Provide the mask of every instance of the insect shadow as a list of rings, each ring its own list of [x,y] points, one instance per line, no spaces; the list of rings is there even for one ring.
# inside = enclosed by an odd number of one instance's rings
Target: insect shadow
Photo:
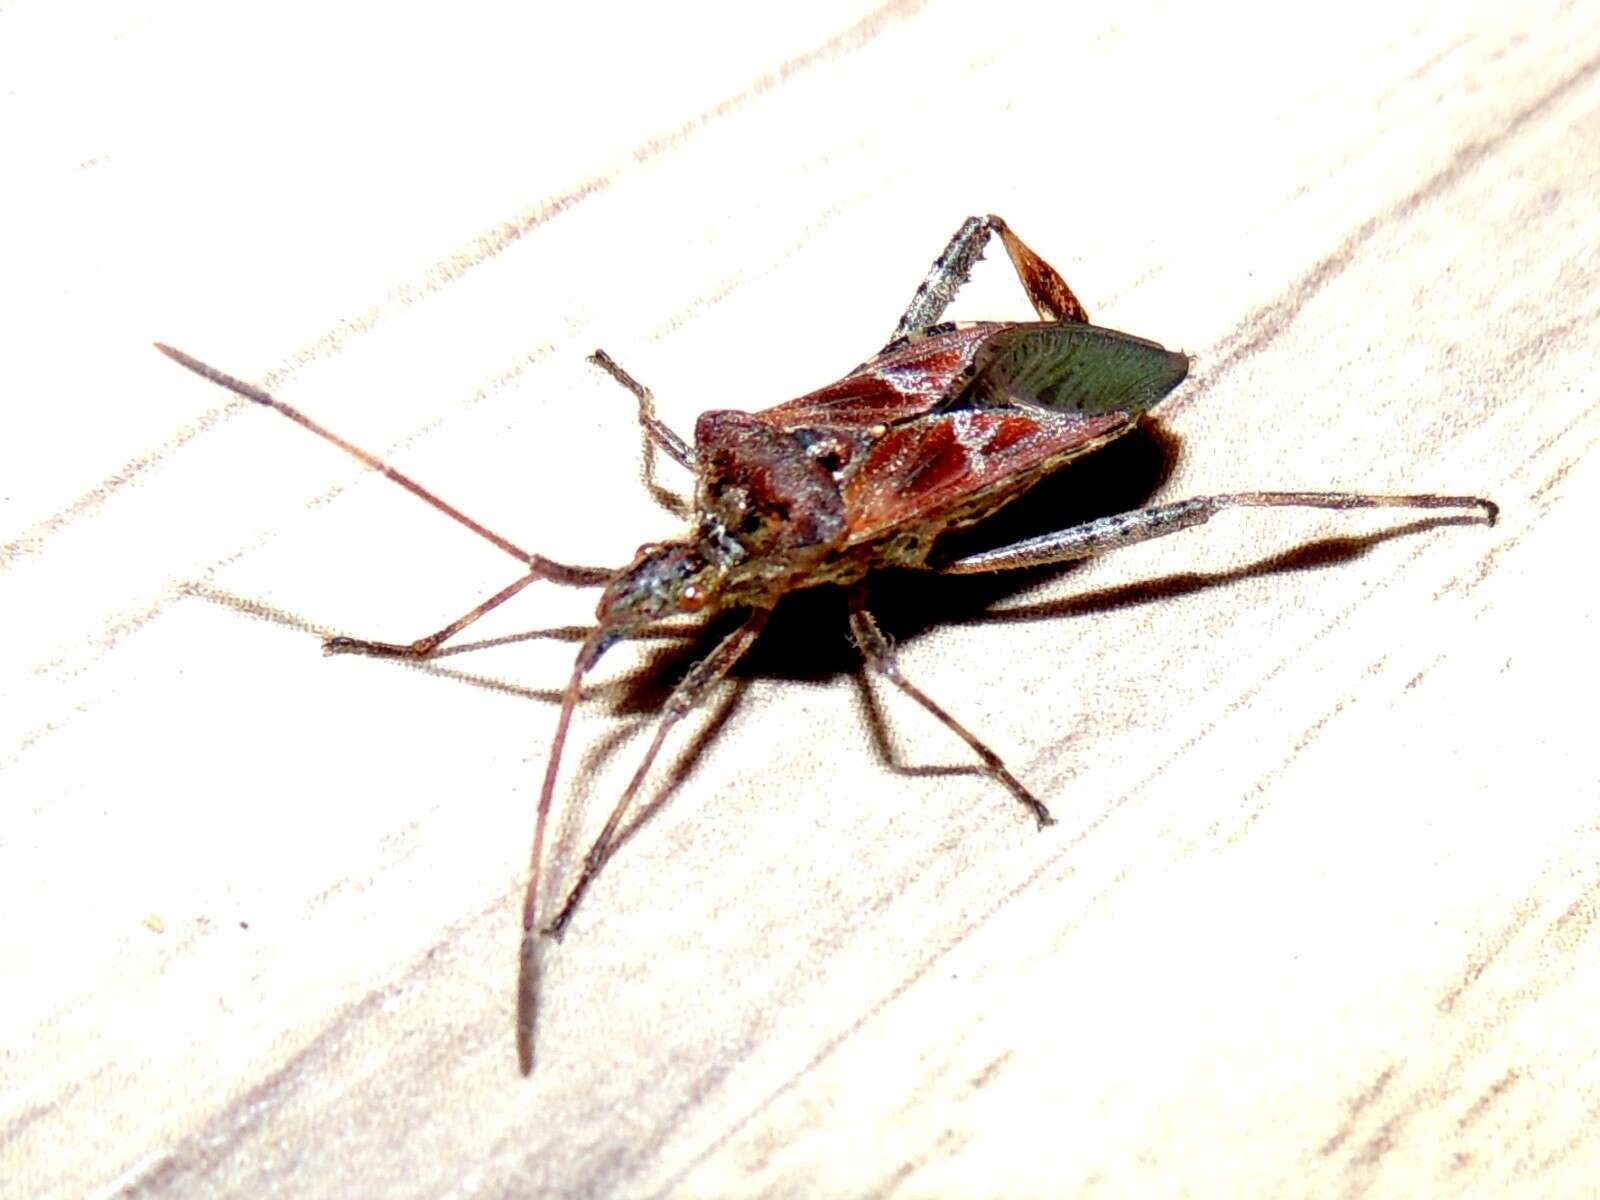
[[[618,851],[664,809],[723,733],[749,683],[760,678],[816,685],[847,676],[857,681],[867,739],[884,769],[910,777],[986,775],[982,766],[965,764],[914,766],[901,761],[879,697],[868,681],[859,650],[848,638],[848,592],[842,587],[822,587],[793,592],[774,609],[766,634],[728,674],[733,684],[665,769],[661,782],[613,840]],[[974,553],[1144,505],[1165,484],[1181,452],[1181,439],[1156,425],[1140,427],[1089,458],[1070,465],[976,528],[951,534],[944,540],[952,555]],[[942,625],[985,625],[997,620],[991,606],[1049,580],[1071,575],[1082,563],[1070,562],[1000,574],[960,576],[888,570],[873,577],[874,614],[891,641],[905,644]],[[726,619],[713,622],[685,640],[656,642],[608,694],[604,706],[619,726],[594,738],[583,755],[577,777],[584,781],[635,739],[695,662],[700,661],[736,622]],[[591,797],[581,783],[570,801],[555,842],[556,857],[566,861],[573,852]],[[1077,615],[1092,615],[1097,606],[1092,601],[1076,608]],[[495,641],[515,641],[531,632]]]
[[[1379,544],[1445,526],[1481,523],[1481,516],[1452,514],[1432,516],[1360,535],[1338,535],[1296,545],[1277,554],[1217,573],[1181,572],[1011,606],[1004,603],[1045,583],[1068,579],[1084,565],[1082,560],[1026,568],[1003,574],[961,576],[887,570],[874,577],[871,589],[875,616],[891,641],[904,645],[940,627],[997,625],[1085,617],[1227,587],[1254,577],[1337,567],[1360,558]],[[848,596],[843,588],[812,588],[788,595],[774,611],[765,636],[728,674],[733,685],[668,766],[660,785],[614,840],[619,850],[663,809],[724,732],[748,683],[761,678],[819,685],[846,676],[857,682],[866,734],[883,768],[910,777],[985,776],[982,766],[962,763],[911,765],[901,760],[880,698],[864,670],[859,650],[846,638]],[[1182,439],[1154,422],[1140,427],[1088,458],[1072,463],[979,527],[950,534],[944,544],[952,556],[977,553],[1143,506],[1165,486],[1182,454]],[[579,778],[588,778],[625,745],[664,704],[685,672],[727,633],[733,622],[721,619],[681,642],[659,641],[611,691],[606,704],[612,718],[626,718],[623,727],[595,738],[583,757]],[[587,794],[575,798],[557,842],[562,859],[568,857],[587,807]]]

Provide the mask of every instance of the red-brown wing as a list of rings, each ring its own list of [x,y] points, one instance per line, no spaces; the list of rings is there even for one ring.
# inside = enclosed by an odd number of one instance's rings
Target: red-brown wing
[[[1061,414],[1037,408],[964,409],[930,415],[889,429],[851,469],[843,489],[848,544],[872,542],[905,523],[945,516],[991,495],[998,506],[1009,493],[1018,492],[1040,474],[1115,437],[1132,426],[1133,417],[1127,413]]]
[[[843,431],[895,424],[924,414],[955,396],[970,381],[979,351],[995,332],[1008,326],[997,323],[978,323],[925,338],[880,355],[834,383],[756,414],[761,420],[785,429],[829,427]]]
[[[975,520],[1026,489],[1038,476],[1124,432],[1186,376],[1188,358],[1141,338],[1076,322],[978,323],[927,337],[886,352],[834,384],[753,416],[792,435],[811,458],[831,472],[843,495],[845,544],[870,543],[909,523]]]

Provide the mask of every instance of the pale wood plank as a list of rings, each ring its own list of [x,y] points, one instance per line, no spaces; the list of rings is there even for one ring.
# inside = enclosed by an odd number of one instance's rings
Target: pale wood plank
[[[204,6],[20,8],[7,13],[8,317],[5,692],[0,900],[5,909],[3,1191],[31,1195],[1584,1195],[1596,1176],[1599,790],[1591,742],[1595,609],[1584,563],[1596,493],[1600,24],[1589,6],[1389,6],[1265,19],[1248,9],[1078,11],[909,3],[533,16],[475,9],[434,28],[275,6],[248,29]],[[1164,414],[1176,461],[1163,498],[1242,487],[1481,490],[1503,504],[1500,526],[1415,530],[1381,516],[1247,514],[1042,580],[908,589],[879,609],[915,679],[1000,747],[1063,820],[1044,835],[976,775],[889,772],[865,729],[839,608],[801,612],[749,673],[693,771],[600,883],[550,966],[539,1072],[522,1082],[511,1051],[511,962],[533,787],[572,644],[539,638],[418,672],[318,656],[316,632],[414,636],[515,576],[515,566],[261,412],[236,410],[146,348],[160,337],[270,386],[525,544],[556,557],[613,562],[674,526],[632,482],[637,445],[627,400],[581,362],[600,343],[652,386],[677,429],[712,405],[759,407],[815,385],[869,354],[957,221],[993,209],[1062,269],[1098,320],[1189,349],[1197,370]],[[569,872],[643,744],[650,675],[619,653],[581,718],[557,860]],[[965,761],[929,721],[884,697],[903,760],[921,768]],[[581,624],[588,600],[534,589],[491,632]],[[1118,503],[1153,483],[1156,447],[1083,474]],[[999,267],[977,280],[967,316],[1026,313]]]

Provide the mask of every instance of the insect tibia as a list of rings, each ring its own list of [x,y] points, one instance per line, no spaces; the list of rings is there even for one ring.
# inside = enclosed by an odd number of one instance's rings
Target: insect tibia
[[[958,559],[942,568],[948,573],[965,574],[1034,567],[1082,559],[1163,536],[1204,523],[1224,510],[1242,507],[1281,507],[1341,510],[1377,508],[1477,510],[1492,526],[1499,509],[1492,501],[1479,497],[1426,494],[1389,495],[1336,492],[1248,492],[1201,497],[1109,516],[1007,546]]]
[[[1329,492],[1252,492],[1212,498],[1217,508],[1229,507],[1270,506],[1346,509],[1386,507],[1414,509],[1477,509],[1490,527],[1497,522],[1500,507],[1489,499],[1472,496],[1425,494],[1372,494]]]

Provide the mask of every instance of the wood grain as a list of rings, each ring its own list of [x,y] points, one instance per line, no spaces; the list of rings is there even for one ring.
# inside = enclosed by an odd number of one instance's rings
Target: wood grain
[[[1600,776],[1592,743],[1596,595],[1586,575],[1600,436],[1600,16],[1592,5],[1390,5],[1279,15],[1249,6],[1105,8],[894,0],[879,5],[476,7],[423,20],[277,4],[250,18],[202,4],[14,6],[0,53],[8,191],[0,580],[8,621],[0,743],[1,1191],[12,1196],[1588,1195],[1600,1171]],[[1501,503],[1497,528],[1383,515],[1250,512],[1075,568],[1004,580],[888,581],[877,605],[910,677],[993,743],[1062,820],[1042,834],[926,716],[858,682],[838,598],[797,605],[675,751],[660,806],[601,878],[547,967],[539,1069],[520,1080],[511,1041],[517,905],[543,748],[591,595],[530,588],[483,633],[501,644],[417,668],[318,655],[319,634],[414,638],[515,578],[516,565],[279,419],[190,378],[148,347],[164,340],[263,386],[409,471],[490,527],[557,559],[614,564],[676,525],[639,486],[630,400],[583,360],[599,344],[651,387],[675,429],[709,407],[759,408],[820,385],[874,351],[955,225],[994,210],[1065,275],[1096,321],[1188,350],[1196,367],[1152,436],[1073,470],[1015,518],[1017,529],[1232,488],[1475,491]],[[553,891],[570,874],[649,736],[649,714],[689,659],[649,642],[609,657],[580,711],[555,839]],[[1002,259],[985,264],[955,316],[1013,318],[1027,312]]]

